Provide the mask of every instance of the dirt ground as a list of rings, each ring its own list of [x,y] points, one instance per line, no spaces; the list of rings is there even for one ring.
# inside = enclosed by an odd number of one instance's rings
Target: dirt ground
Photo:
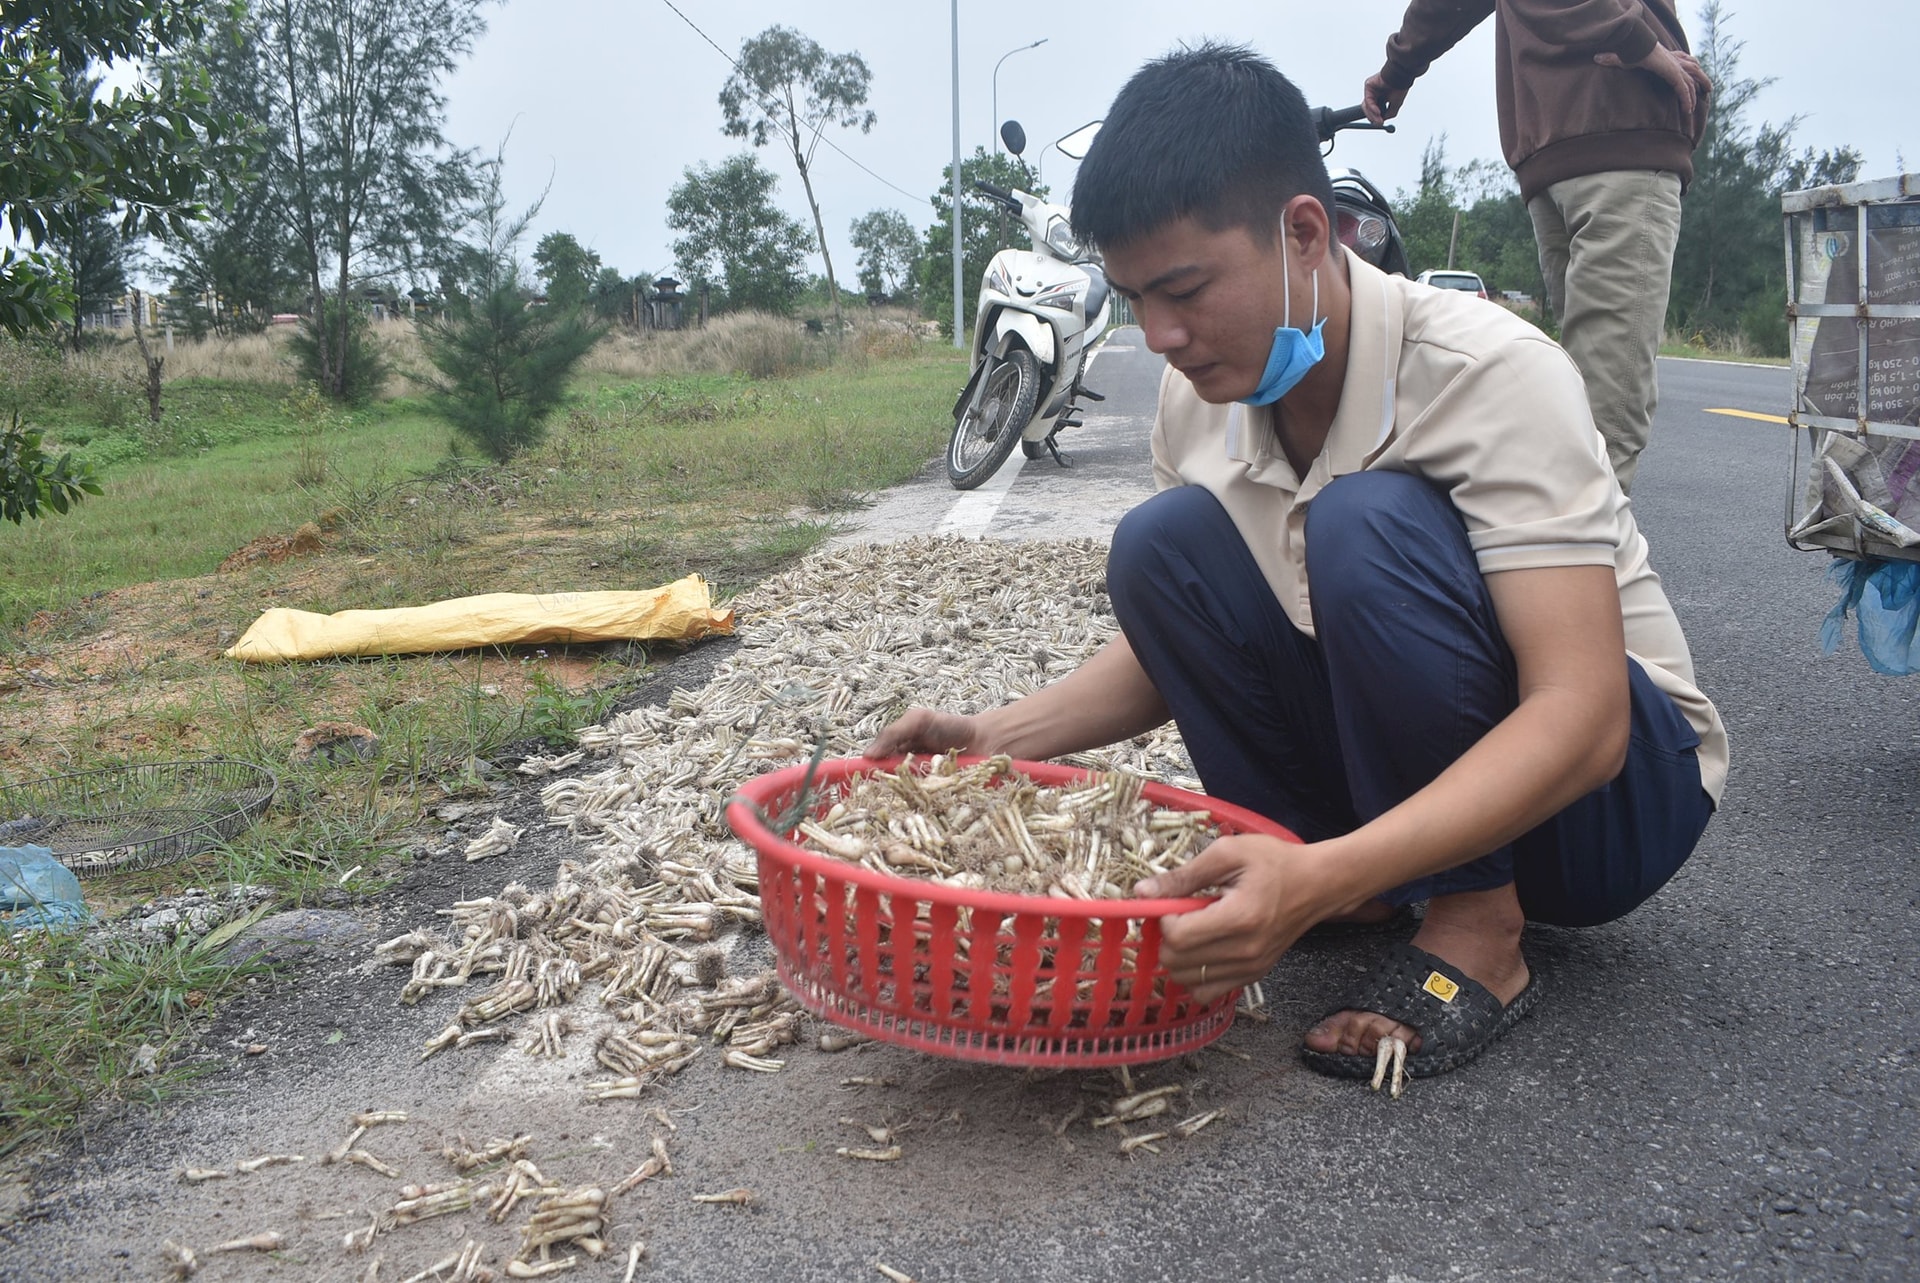
[[[320,716],[356,719],[371,705],[392,709],[483,692],[497,711],[521,706],[537,680],[570,692],[607,684],[631,666],[669,655],[636,644],[497,648],[391,661],[350,661],[306,666],[289,682],[277,671],[224,660],[224,651],[269,607],[331,610],[347,583],[377,584],[405,552],[356,557],[314,526],[285,534],[265,536],[231,555],[218,572],[193,578],[138,584],[97,593],[64,610],[41,612],[28,621],[0,654],[0,770],[19,779],[74,769],[76,756],[91,763],[225,752],[243,756],[256,745],[236,742],[235,736],[252,736],[278,744]],[[477,558],[495,550],[501,572],[488,578],[488,591],[540,591],[537,572],[507,546],[530,535],[523,521],[503,535],[473,540],[461,555]],[[611,582],[606,587],[654,587],[654,583]]]

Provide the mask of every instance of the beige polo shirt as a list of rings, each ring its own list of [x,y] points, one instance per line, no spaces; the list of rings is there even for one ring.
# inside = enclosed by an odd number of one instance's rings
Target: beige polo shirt
[[[1313,635],[1305,559],[1305,514],[1314,495],[1333,478],[1371,468],[1412,473],[1445,490],[1462,516],[1483,574],[1526,568],[1611,564],[1615,569],[1628,649],[1657,687],[1673,698],[1702,740],[1698,752],[1703,786],[1718,805],[1728,768],[1728,741],[1717,710],[1696,686],[1690,651],[1592,420],[1581,377],[1562,349],[1505,309],[1463,292],[1432,289],[1381,272],[1348,253],[1352,292],[1348,364],[1338,412],[1322,450],[1303,479],[1295,474],[1274,434],[1272,408],[1207,404],[1172,366],[1163,378],[1153,444],[1156,485],[1202,484],[1223,503],[1295,626]]]

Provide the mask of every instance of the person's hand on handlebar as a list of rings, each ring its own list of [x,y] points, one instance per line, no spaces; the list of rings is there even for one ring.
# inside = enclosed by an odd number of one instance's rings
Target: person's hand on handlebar
[[[1362,101],[1368,120],[1376,126],[1396,117],[1407,96],[1408,90],[1393,87],[1377,72],[1364,82]]]

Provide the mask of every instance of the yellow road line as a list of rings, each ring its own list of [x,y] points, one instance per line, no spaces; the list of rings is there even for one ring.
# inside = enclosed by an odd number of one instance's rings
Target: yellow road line
[[[1789,422],[1785,417],[1733,408],[1706,408],[1704,412],[1778,424],[1785,425]]]

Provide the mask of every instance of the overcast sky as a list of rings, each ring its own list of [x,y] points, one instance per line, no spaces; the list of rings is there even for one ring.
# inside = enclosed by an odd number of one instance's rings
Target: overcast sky
[[[745,145],[722,135],[717,93],[731,71],[726,61],[661,0],[512,0],[486,10],[490,30],[448,85],[450,138],[489,153],[511,129],[506,172],[509,196],[522,204],[552,184],[534,234],[569,231],[628,275],[671,267],[673,234],[665,225],[666,194],[689,165],[718,162]],[[1196,38],[1222,38],[1254,45],[1300,84],[1310,103],[1342,106],[1357,102],[1362,80],[1376,69],[1405,5],[1388,0],[1110,0],[1056,4],[1026,0],[960,0],[961,130],[964,150],[991,144],[993,69],[1002,54],[1045,36],[1047,44],[1006,58],[998,77],[998,113],[1020,119],[1032,141],[1028,152],[1101,114],[1127,76],[1143,61]],[[681,10],[728,52],[774,23],[796,27],[832,52],[858,51],[872,70],[873,132],[835,131],[831,137],[879,178],[822,148],[815,183],[840,279],[855,278],[848,224],[869,209],[894,208],[922,227],[953,143],[949,0],[674,0]],[[1820,148],[1850,143],[1865,153],[1867,178],[1895,174],[1898,151],[1920,166],[1920,78],[1913,59],[1920,14],[1911,0],[1727,0],[1728,31],[1745,44],[1740,73],[1776,81],[1759,99],[1750,123],[1803,116],[1796,140]],[[1424,142],[1444,132],[1450,162],[1500,157],[1493,94],[1493,38],[1489,19],[1414,86],[1395,135],[1347,135],[1330,162],[1360,169],[1389,193],[1414,185]],[[791,158],[769,146],[761,159],[779,177],[781,203],[812,228]],[[1049,149],[1042,173],[1058,195],[1066,192],[1072,164]],[[1700,38],[1697,3],[1681,13],[1696,47]]]

